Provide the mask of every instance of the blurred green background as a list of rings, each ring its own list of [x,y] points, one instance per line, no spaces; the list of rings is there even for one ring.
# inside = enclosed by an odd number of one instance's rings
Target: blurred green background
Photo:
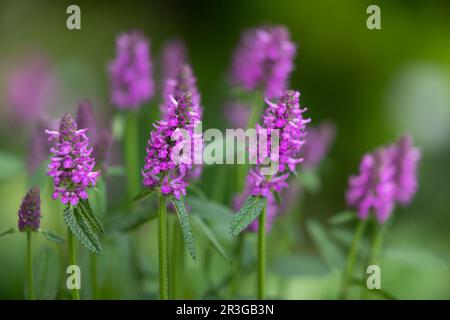
[[[56,98],[47,111],[55,118],[65,111],[75,113],[77,102],[83,98],[91,99],[100,122],[108,123],[115,112],[108,98],[107,64],[115,55],[114,41],[118,32],[141,28],[151,40],[152,55],[157,61],[161,47],[171,37],[180,37],[186,42],[205,108],[203,128],[226,128],[222,114],[227,92],[226,79],[233,51],[244,29],[267,23],[286,25],[299,47],[290,86],[301,91],[301,103],[309,109],[308,113],[314,124],[329,118],[337,124],[337,138],[320,173],[320,191],[302,193],[302,209],[305,219],[326,227],[328,218],[346,209],[344,194],[348,176],[356,172],[362,155],[380,145],[391,143],[403,133],[409,132],[423,152],[419,173],[419,191],[410,207],[397,209],[387,238],[382,273],[382,287],[399,298],[426,299],[450,299],[450,165],[450,3],[446,1],[300,1],[296,0],[262,1],[81,1],[0,1],[0,232],[17,224],[17,209],[30,181],[24,168],[33,123],[23,124],[14,120],[5,96],[7,73],[34,52],[45,54],[51,59],[57,78]],[[310,272],[295,264],[305,256],[329,260],[308,232],[294,254],[281,246],[282,229],[276,227],[269,237],[270,261],[269,293],[271,297],[291,299],[335,299],[340,278],[338,269],[332,265],[323,273],[312,263]],[[138,296],[133,285],[134,269],[124,262],[129,254],[124,236],[105,238],[105,255],[99,259],[102,298],[130,298],[151,297],[156,290],[156,228],[151,223],[139,229],[141,244],[149,254],[140,256],[145,271],[139,281],[143,294]],[[25,235],[15,234],[0,239],[0,299],[23,298],[25,278]],[[210,287],[218,284],[231,268],[219,255],[212,254],[209,276],[201,272],[207,256],[200,253],[197,263],[188,262],[187,297],[201,298]],[[218,185],[225,186],[218,200],[228,206],[233,193],[229,175],[222,181],[216,179],[217,167],[207,167],[199,186],[211,198]],[[63,232],[60,212],[50,198],[48,180],[42,192],[42,225]],[[123,208],[123,177],[108,178],[108,214]],[[140,142],[143,160],[146,141],[151,124],[146,119],[159,102],[155,100],[142,109]],[[71,31],[66,28],[66,6],[75,3],[81,7],[81,30]],[[372,3],[381,7],[381,30],[368,30],[366,9]],[[329,235],[335,232],[347,239],[353,229],[351,223],[338,230],[326,229],[332,248],[340,243]],[[250,271],[242,282],[241,296],[250,296],[254,287],[254,273]],[[234,242],[225,235],[221,239],[231,253]],[[64,285],[63,269],[54,268],[59,274],[59,287]],[[249,256],[252,251],[253,238],[248,237]],[[89,257],[80,249],[82,263]],[[44,239],[38,239],[39,248],[46,246]],[[340,260],[346,246],[340,246]],[[90,298],[88,288],[81,294]]]

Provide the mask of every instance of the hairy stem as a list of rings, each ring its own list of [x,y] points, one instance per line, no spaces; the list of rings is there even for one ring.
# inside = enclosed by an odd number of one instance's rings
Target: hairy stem
[[[71,231],[68,228],[68,251],[69,261],[69,265],[77,265],[75,248],[75,244],[74,237]],[[79,289],[75,289],[77,288],[71,290],[72,301],[73,300],[80,300],[80,294]]]
[[[266,220],[266,205],[265,205],[259,217],[258,234],[258,267],[257,274],[258,278],[257,293],[257,300],[261,300],[265,298],[266,274],[266,234],[265,230]]]
[[[31,300],[35,300],[34,288],[33,277],[32,255],[32,246],[31,235],[31,231],[27,231],[27,261],[28,281],[28,299]]]
[[[168,250],[167,227],[166,197],[161,193],[159,193],[158,206],[158,239],[159,261],[159,294],[161,300],[166,300],[169,298],[168,281]]]

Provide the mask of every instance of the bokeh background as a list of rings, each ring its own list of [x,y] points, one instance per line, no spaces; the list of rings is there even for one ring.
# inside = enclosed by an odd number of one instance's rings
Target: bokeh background
[[[116,111],[109,101],[107,64],[115,55],[114,41],[119,32],[140,28],[149,37],[156,68],[160,50],[166,40],[177,36],[186,42],[205,108],[203,128],[225,128],[223,108],[229,90],[226,80],[233,51],[244,29],[267,23],[286,25],[299,47],[290,86],[301,91],[301,101],[315,124],[328,118],[336,123],[337,138],[319,173],[319,186],[299,190],[303,220],[313,222],[312,230],[300,230],[302,240],[291,250],[284,246],[282,220],[269,235],[270,260],[269,295],[274,298],[293,299],[336,299],[346,246],[353,230],[353,223],[337,227],[327,224],[330,217],[347,209],[344,196],[349,175],[356,172],[362,155],[380,145],[391,143],[403,133],[409,132],[422,151],[419,175],[419,191],[409,208],[397,208],[387,236],[382,273],[382,288],[399,298],[426,299],[450,299],[450,166],[450,4],[446,1],[287,1],[230,0],[226,1],[8,1],[0,0],[0,232],[17,224],[17,210],[22,197],[31,183],[38,181],[42,189],[43,225],[65,235],[60,210],[50,199],[49,183],[41,166],[36,177],[29,178],[26,168],[30,141],[39,120],[35,118],[20,117],[8,101],[6,88],[13,72],[37,57],[45,60],[52,72],[46,94],[46,115],[54,120],[64,112],[75,113],[77,104],[83,97],[92,100],[98,121],[120,131],[120,123],[113,121]],[[143,248],[137,263],[130,263],[127,236],[117,235],[104,238],[105,253],[99,260],[100,298],[149,298],[156,296],[156,229],[152,222],[138,230]],[[195,264],[187,258],[186,298],[227,298],[227,288],[221,284],[233,267],[215,253],[208,253],[205,249]],[[25,279],[25,235],[15,234],[0,239],[0,299],[23,298]],[[207,167],[198,186],[209,197],[230,207],[233,194],[232,174],[217,178],[218,167]],[[50,246],[36,235],[36,256],[43,248],[62,255],[45,254],[44,268],[58,279],[48,285],[59,287],[58,298],[64,298],[64,248]],[[120,211],[124,205],[123,176],[108,177],[108,215]],[[156,100],[142,107],[140,120],[142,160],[151,123],[147,120],[160,102]],[[81,30],[69,31],[66,27],[66,7],[77,3],[81,8]],[[381,6],[381,30],[368,30],[366,9],[371,3]],[[250,267],[240,281],[240,297],[251,297],[254,287],[254,270]],[[233,240],[224,233],[220,216],[214,226],[226,250],[233,253]],[[244,260],[254,260],[254,238],[249,236]],[[81,263],[88,264],[89,255],[80,248]],[[91,298],[87,279],[82,295]],[[32,104],[37,97],[28,95],[25,88],[23,94]],[[122,164],[119,155],[113,165]],[[114,150],[120,154],[120,142]]]

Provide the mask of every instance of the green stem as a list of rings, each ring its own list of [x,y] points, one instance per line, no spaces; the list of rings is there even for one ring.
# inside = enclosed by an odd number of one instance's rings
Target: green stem
[[[128,181],[128,200],[129,200],[136,196],[139,190],[139,162],[138,123],[139,115],[137,111],[128,111],[126,114],[126,118],[125,139],[124,143],[125,153],[125,160],[126,170]]]
[[[266,222],[266,206],[264,206],[262,211],[259,217],[258,234],[258,276],[257,295],[257,299],[260,300],[264,299],[265,295],[265,291],[266,281],[265,277],[266,273],[266,240],[265,238],[266,234],[265,230]]]
[[[34,287],[33,278],[32,257],[32,248],[31,235],[31,231],[27,231],[27,252],[28,282],[28,296],[29,300],[35,300]]]
[[[242,262],[242,253],[244,245],[244,233],[240,233],[238,236],[234,260],[234,267],[233,274],[231,280],[230,293],[230,297],[228,298],[232,299],[235,297],[239,290],[240,278]]]
[[[95,253],[91,253],[91,283],[92,297],[94,300],[98,299],[98,290],[97,271],[97,257]]]
[[[356,261],[358,253],[358,247],[363,235],[367,225],[367,219],[363,220],[359,220],[352,242],[348,255],[347,260],[347,264],[346,268],[344,272],[343,282],[341,290],[340,298],[343,299],[347,298],[348,292],[348,287],[351,282]]]
[[[77,265],[75,249],[75,244],[74,237],[71,231],[68,228],[68,249],[69,261],[69,265]],[[73,289],[71,290],[72,300],[80,300],[80,294],[79,289]]]
[[[166,300],[169,298],[168,291],[168,250],[167,227],[166,197],[161,193],[159,193],[158,206],[158,238],[159,260],[159,292],[161,300]]]

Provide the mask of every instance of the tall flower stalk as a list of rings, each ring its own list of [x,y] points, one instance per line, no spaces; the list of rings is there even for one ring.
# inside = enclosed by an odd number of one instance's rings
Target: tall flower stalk
[[[139,191],[139,175],[136,170],[139,166],[139,137],[138,133],[139,123],[139,108],[145,102],[151,99],[154,93],[154,84],[152,76],[153,68],[150,53],[150,44],[140,31],[132,31],[131,32],[120,34],[117,39],[116,46],[116,58],[109,66],[110,79],[111,85],[111,102],[118,108],[126,111],[125,136],[124,140],[125,162],[128,181],[128,194],[130,199]]]
[[[359,221],[357,227],[347,259],[347,266],[344,272],[343,282],[341,290],[341,298],[348,298],[348,287],[352,278],[357,256],[358,248],[365,231],[369,214],[373,213],[376,219],[375,231],[371,241],[368,263],[377,263],[382,245],[385,232],[385,224],[392,214],[396,204],[405,205],[409,204],[417,189],[417,165],[420,158],[420,151],[412,145],[412,139],[408,136],[403,136],[395,143],[386,147],[381,147],[371,153],[364,155],[360,165],[359,174],[350,178],[346,197],[348,205],[357,208]]]
[[[149,193],[158,192],[158,241],[159,263],[159,293],[160,299],[169,299],[168,261],[167,214],[167,200],[170,200],[176,209],[182,228],[184,238],[191,255],[195,260],[196,254],[190,224],[181,198],[185,195],[188,184],[187,177],[188,172],[193,169],[192,158],[183,160],[174,158],[175,149],[186,143],[189,148],[195,135],[194,130],[200,119],[201,113],[198,105],[194,103],[192,95],[189,91],[180,95],[168,97],[167,116],[155,124],[155,129],[151,132],[146,151],[145,165],[142,170],[143,182]],[[177,136],[180,131],[186,132],[190,138],[186,142],[183,137]]]
[[[276,103],[266,100],[268,106],[264,112],[262,125],[257,125],[258,136],[264,130],[267,135],[267,141],[263,142],[259,141],[257,147],[250,148],[258,153],[256,168],[251,169],[247,177],[247,186],[250,195],[232,221],[231,232],[236,235],[258,218],[258,242],[257,299],[264,299],[266,287],[266,237],[268,201],[272,196],[288,186],[287,179],[296,169],[296,165],[303,160],[298,156],[304,141],[306,125],[310,120],[303,117],[304,109],[300,109],[299,99],[300,93],[296,91],[285,91],[279,97]],[[277,171],[265,176],[262,171],[266,158],[276,162],[278,166]],[[272,153],[272,136],[278,137],[278,154]],[[260,148],[267,150],[262,156]],[[266,143],[265,147],[260,143]]]
[[[95,164],[95,160],[91,155],[93,150],[89,145],[89,139],[86,133],[88,128],[78,129],[77,124],[73,118],[68,114],[64,114],[61,119],[58,131],[54,131],[46,130],[50,140],[53,141],[53,146],[50,150],[52,153],[51,162],[48,167],[48,175],[53,178],[54,190],[53,199],[60,199],[62,203],[66,206],[63,216],[68,228],[68,259],[70,265],[76,265],[76,254],[74,236],[87,248],[94,253],[101,254],[102,248],[95,232],[103,232],[103,228],[100,222],[93,212],[89,203],[88,196],[88,188],[95,186],[100,173],[99,171],[94,171]],[[73,299],[79,299],[80,295],[77,287],[71,291]]]

